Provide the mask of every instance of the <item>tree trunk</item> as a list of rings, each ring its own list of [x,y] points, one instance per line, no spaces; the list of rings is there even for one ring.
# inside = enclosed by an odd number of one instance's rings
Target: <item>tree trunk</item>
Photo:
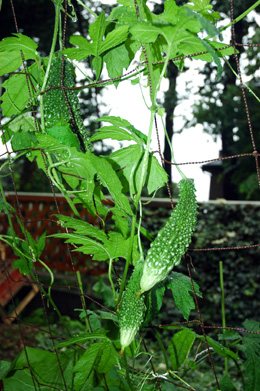
[[[177,97],[176,84],[178,73],[178,69],[173,62],[169,62],[167,69],[167,77],[169,81],[169,87],[165,94],[164,106],[166,115],[166,130],[170,141],[171,141],[174,133],[174,126],[173,122],[174,116],[174,111],[177,105],[178,98]],[[170,147],[167,140],[165,135],[164,159],[171,161],[171,152]],[[172,175],[171,171],[172,167],[171,165],[166,163],[165,165],[165,169],[168,175],[169,183],[173,182],[172,181]]]

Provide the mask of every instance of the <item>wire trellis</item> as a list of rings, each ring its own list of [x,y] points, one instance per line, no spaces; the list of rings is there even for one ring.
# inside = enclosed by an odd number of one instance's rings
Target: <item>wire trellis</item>
[[[233,47],[243,100],[246,112],[246,117],[252,145],[252,152],[238,154],[216,158],[204,161],[190,162],[179,162],[175,163],[165,160],[161,151],[160,141],[157,131],[158,151],[153,152],[159,154],[161,161],[167,164],[178,165],[199,164],[230,159],[246,157],[253,157],[255,160],[256,171],[260,188],[259,158],[260,154],[257,150],[251,118],[238,56],[236,50],[237,47],[259,47],[260,44],[245,44],[236,42],[236,36],[234,20],[233,4],[233,0],[230,0],[231,30],[231,43],[215,50],[222,50],[232,46]],[[14,310],[15,318],[17,322],[23,345],[28,367],[34,386],[35,391],[41,385],[35,375],[33,368],[30,363],[23,329],[23,325],[29,326],[36,331],[41,331],[49,335],[53,350],[55,353],[63,381],[64,390],[68,390],[60,359],[59,350],[55,348],[56,340],[60,341],[62,337],[54,332],[49,319],[48,308],[44,294],[44,289],[48,289],[48,284],[43,284],[40,280],[37,268],[34,266],[33,271],[36,281],[28,283],[28,281],[19,279],[12,281],[17,283],[34,284],[39,288],[42,306],[44,310],[47,330],[24,322],[16,311],[16,302],[9,285],[9,292]],[[260,332],[252,331],[237,327],[222,327],[217,325],[209,326],[205,324],[200,309],[199,303],[193,281],[192,273],[190,267],[191,262],[187,262],[187,270],[191,281],[198,317],[199,318],[191,321],[167,324],[159,324],[155,327],[162,329],[172,326],[179,326],[196,324],[200,326],[201,331],[204,337],[207,348],[206,349],[217,387],[220,388],[217,372],[215,368],[212,351],[208,342],[206,330],[210,329],[217,330],[232,330],[241,333],[246,333],[260,335]],[[71,88],[65,87],[63,84],[64,57],[63,56],[61,79],[61,85],[57,87],[50,87],[40,94],[44,94],[51,89],[61,88],[65,97],[66,103],[71,115],[72,124],[74,120],[68,100],[66,98],[65,90],[82,90],[88,88],[94,88],[109,85],[116,81],[122,81],[126,80],[131,76],[144,70],[149,61],[144,61],[140,66],[118,77],[88,83],[79,87]],[[82,301],[85,299],[92,301],[96,306],[113,314],[116,314],[88,294],[83,294],[72,255],[72,248],[67,243],[66,248],[75,280],[75,285],[51,285],[60,289],[65,288],[75,291]],[[16,212],[19,217],[26,234],[26,222],[23,217],[15,180],[11,159],[12,153],[22,152],[23,150],[10,151],[7,142],[5,144],[6,152],[0,156],[6,156],[9,161],[9,168],[11,175],[16,202]],[[162,378],[168,382],[173,384],[181,389],[191,390],[191,388],[179,383],[175,382],[164,376],[157,374],[153,363],[153,357],[148,349],[144,337],[143,345],[149,359],[152,373],[157,385],[157,389],[161,390],[160,378]],[[198,252],[240,250],[249,248],[260,247],[260,244],[251,244],[243,246],[190,249],[189,254],[194,251]],[[30,78],[26,70],[27,66],[21,49],[23,69],[22,73],[26,74],[26,81],[31,102],[31,112],[35,121],[35,127],[38,133],[39,131],[36,118],[36,113],[33,105],[30,86],[32,85]],[[48,174],[47,161],[44,150],[40,150],[48,178],[53,199],[57,214],[61,214],[59,204],[52,181]],[[67,0],[64,5],[63,36],[62,34],[63,50],[65,47],[65,42],[67,22]],[[171,59],[172,62],[184,59],[191,58],[208,53],[204,51],[184,56],[178,57]],[[15,11],[13,0],[9,0],[12,11],[16,33],[20,32]],[[3,273],[7,282],[12,278],[5,266],[5,262],[2,258]],[[84,307],[85,315],[90,331],[91,329],[91,324],[89,320],[89,315]],[[5,141],[5,136],[1,122],[0,122],[3,140]],[[25,239],[30,250],[29,240],[25,233]],[[173,207],[172,197],[168,185],[169,196]],[[59,389],[53,386],[46,385],[51,389]],[[74,174],[66,174],[70,175],[84,179]],[[138,17],[138,9],[136,0],[135,1]],[[157,62],[152,65],[160,64],[163,62]],[[83,349],[84,347],[79,344],[77,345]],[[106,385],[106,379],[104,374],[104,381]],[[30,257],[34,258],[32,252]]]

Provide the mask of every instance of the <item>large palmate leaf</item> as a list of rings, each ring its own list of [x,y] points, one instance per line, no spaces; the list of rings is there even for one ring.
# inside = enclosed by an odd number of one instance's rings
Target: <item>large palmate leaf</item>
[[[138,142],[147,144],[147,137],[144,133],[137,129],[128,121],[120,117],[112,116],[104,116],[99,118],[98,117],[97,121],[107,122],[112,124],[114,126],[114,130],[123,131],[123,130],[126,132],[131,134],[129,140],[131,139],[132,140],[138,143]],[[103,128],[99,129],[102,130]]]
[[[17,74],[13,75],[2,84],[6,91],[4,93],[1,98],[2,102],[1,106],[3,111],[3,116],[10,117],[19,114],[24,110],[26,106],[35,95],[36,87],[37,83],[41,81],[38,79],[42,76],[38,68],[38,64],[34,63],[34,64],[27,68],[27,72],[30,76],[30,80],[29,84],[25,74]],[[28,89],[28,88],[30,88],[30,93]]]
[[[18,52],[0,52],[0,76],[14,71],[21,66],[22,62],[21,54]]]
[[[133,189],[135,192],[139,183],[140,183],[144,152],[139,145],[133,145],[121,149],[111,154],[108,158],[115,170],[119,170],[120,177],[124,187],[123,187],[125,192],[129,191],[129,185],[132,180],[133,184]],[[148,166],[146,178],[146,183],[149,195],[167,183],[168,179],[167,175],[165,171],[160,165],[157,159],[150,153],[149,156]]]
[[[196,338],[196,334],[192,330],[184,329],[185,330],[178,331],[173,337],[170,342],[169,348],[168,349],[170,356],[170,360],[172,367],[172,371],[177,371],[180,367],[186,363],[191,349]]]
[[[96,156],[89,152],[84,153],[77,151],[76,147],[71,147],[63,145],[55,138],[48,134],[37,134],[37,138],[39,142],[36,146],[45,150],[50,153],[54,154],[59,162],[60,160],[60,166],[56,165],[63,173],[71,174],[71,178],[69,175],[63,175],[64,179],[70,184],[74,185],[76,188],[80,181],[88,186],[87,190],[92,190],[92,194],[87,194],[91,197],[93,197],[93,192],[95,188],[93,185],[94,184],[95,176],[97,176],[98,180],[102,186],[106,187],[117,207],[125,211],[127,214],[132,215],[132,211],[128,199],[122,191],[122,185],[115,171],[110,163],[105,158]]]
[[[60,353],[58,361],[56,354],[42,349],[35,349],[27,346],[25,353],[24,349],[13,362],[10,368],[10,372],[7,377],[3,380],[5,390],[17,390],[22,391],[35,390],[35,383],[49,385],[45,387],[41,387],[42,390],[47,390],[47,388],[60,389],[64,389],[64,383],[72,390],[73,376],[73,360],[65,354]],[[31,370],[28,369],[28,363],[30,363]],[[31,377],[33,372],[34,379]]]
[[[105,18],[105,14],[103,11],[97,18],[94,23],[90,24],[89,33],[92,42],[90,42],[85,38],[81,36],[70,36],[70,43],[79,47],[77,48],[68,48],[62,52],[72,59],[80,60],[84,59],[90,55],[97,57],[109,50],[119,45],[127,39],[129,26],[126,25],[117,27],[106,35],[105,39],[103,39],[105,33],[106,23]]]
[[[245,367],[247,380],[246,382],[245,391],[254,391],[260,388],[260,334],[252,334],[248,333],[242,338],[243,344],[241,347],[246,356]],[[255,332],[260,332],[260,326],[259,322],[252,320],[247,320],[242,324],[247,330]]]
[[[80,251],[86,254],[93,256],[93,260],[104,261],[111,259],[126,258],[128,254],[128,250],[130,247],[130,238],[124,238],[122,234],[118,232],[110,232],[106,234],[101,230],[86,222],[67,216],[56,215],[57,217],[63,224],[67,228],[73,229],[75,232],[51,235],[56,237],[66,239],[66,243],[71,243],[78,247],[72,251]],[[139,258],[139,254],[137,250],[137,238],[135,238],[133,253],[133,260],[134,262]]]
[[[166,284],[167,289],[171,289],[174,299],[176,305],[183,315],[186,320],[189,320],[190,311],[195,308],[195,304],[192,295],[192,287],[190,279],[186,276],[180,273],[172,272]],[[199,290],[199,286],[194,282],[194,287],[197,295],[201,298],[201,294]]]
[[[31,59],[35,59],[39,56],[36,50],[38,46],[32,39],[27,36],[20,33],[13,33],[14,37],[8,37],[3,39],[0,43],[0,52],[16,52],[20,55],[21,61],[22,64],[21,50],[23,52],[23,56],[25,60]]]

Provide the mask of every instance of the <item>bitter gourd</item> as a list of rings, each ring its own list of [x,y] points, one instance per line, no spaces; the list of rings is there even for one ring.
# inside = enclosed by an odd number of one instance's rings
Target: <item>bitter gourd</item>
[[[45,128],[52,128],[57,126],[70,124],[71,129],[78,137],[82,150],[85,151],[91,149],[89,142],[89,134],[84,125],[82,120],[78,97],[76,90],[65,90],[66,99],[61,88],[51,89],[45,93],[43,97],[44,111],[44,116]],[[48,78],[46,89],[50,87],[61,86],[61,80],[62,58],[60,56],[53,59],[50,70],[50,74]],[[71,88],[75,87],[74,72],[72,64],[65,57],[64,62],[64,66],[63,75],[64,73],[63,84],[66,87]]]
[[[160,230],[155,240],[151,245],[144,263],[143,273],[140,282],[141,293],[148,291],[157,283],[165,279],[174,266],[179,264],[189,245],[190,244],[192,235],[195,229],[197,217],[197,203],[195,193],[194,181],[191,179],[182,179],[179,183],[180,190],[178,202],[165,226]]]
[[[120,335],[121,351],[123,352],[126,347],[134,340],[136,334],[140,328],[144,318],[145,309],[146,309],[144,301],[145,299],[144,295],[139,295],[140,289],[140,279],[142,274],[143,266],[143,261],[138,261],[133,271],[126,288],[123,296],[121,304],[119,308],[119,317]]]

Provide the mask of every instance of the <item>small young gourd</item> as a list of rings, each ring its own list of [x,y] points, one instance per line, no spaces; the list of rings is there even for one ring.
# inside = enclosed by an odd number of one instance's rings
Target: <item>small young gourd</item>
[[[71,129],[78,137],[81,145],[81,149],[85,151],[90,149],[89,140],[89,134],[84,125],[81,116],[81,112],[79,103],[77,90],[70,90],[66,89],[65,91],[66,99],[61,88],[52,89],[45,93],[43,98],[44,108],[44,119],[46,128],[52,128],[59,125],[65,125],[70,124]],[[61,84],[62,57],[60,56],[53,59],[46,88],[60,86]],[[63,84],[66,88],[75,88],[75,76],[72,64],[65,58],[64,61],[64,66],[63,75],[64,73]]]
[[[193,179],[182,179],[179,183],[180,191],[177,204],[165,226],[160,230],[156,238],[148,250],[144,265],[143,272],[140,283],[140,292],[142,293],[148,291],[157,283],[165,279],[174,266],[179,264],[189,245],[190,244],[192,235],[195,229],[197,217],[197,204]]]
[[[120,334],[121,352],[123,352],[126,347],[129,346],[134,339],[136,334],[140,328],[144,318],[145,309],[146,309],[144,301],[145,297],[139,294],[140,290],[140,279],[142,274],[143,266],[143,261],[138,261],[133,271],[126,288],[123,296],[121,304],[119,308],[119,318]]]

